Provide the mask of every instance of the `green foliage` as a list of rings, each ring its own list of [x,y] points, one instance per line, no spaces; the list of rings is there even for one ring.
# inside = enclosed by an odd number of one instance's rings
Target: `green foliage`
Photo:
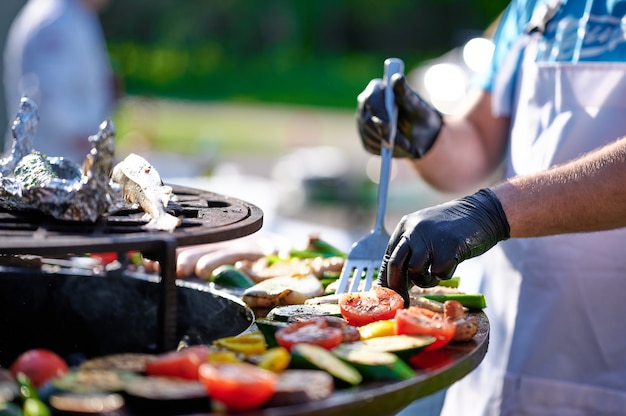
[[[441,54],[484,30],[504,8],[507,2],[502,0],[469,1],[465,0],[391,0],[383,2],[372,0],[225,0],[212,2],[185,0],[134,0],[126,2],[112,2],[102,19],[114,64],[129,93],[209,100],[266,101],[327,106],[354,107],[356,96],[372,77],[382,75],[382,62],[386,57],[395,56],[404,59],[409,69],[424,60]]]

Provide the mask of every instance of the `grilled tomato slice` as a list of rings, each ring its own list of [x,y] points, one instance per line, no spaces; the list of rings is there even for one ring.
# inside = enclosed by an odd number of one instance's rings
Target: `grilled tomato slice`
[[[329,326],[328,322],[322,318],[314,318],[309,320],[292,323],[287,326],[276,331],[275,336],[276,342],[281,346],[289,350],[296,344],[303,343],[317,345],[329,350],[339,345],[343,339],[343,332],[340,328]]]
[[[343,294],[339,299],[339,305],[342,316],[351,324],[357,326],[362,326],[375,321],[395,318],[396,311],[404,307],[404,300],[398,293],[391,289],[383,287],[376,287],[366,292],[356,292]]]
[[[395,332],[399,335],[430,335],[436,338],[435,342],[426,347],[424,351],[429,351],[438,349],[449,343],[453,338],[456,331],[456,325],[452,320],[445,317],[440,313],[435,312],[425,308],[412,306],[406,309],[397,310],[395,317]]]
[[[199,369],[199,380],[205,387],[211,398],[224,404],[229,410],[236,411],[252,410],[259,407],[269,400],[275,392],[279,375],[251,364],[243,363],[206,363],[201,365]]]

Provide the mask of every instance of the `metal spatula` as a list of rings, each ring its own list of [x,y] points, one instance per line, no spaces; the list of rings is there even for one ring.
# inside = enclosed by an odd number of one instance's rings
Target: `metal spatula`
[[[343,268],[336,293],[353,292],[360,290],[367,291],[371,289],[374,275],[380,267],[390,236],[386,230],[384,223],[387,200],[390,171],[397,125],[397,108],[395,104],[393,91],[391,87],[391,76],[396,73],[402,73],[404,69],[404,64],[402,60],[395,58],[387,58],[384,64],[385,96],[385,105],[389,120],[389,137],[387,143],[382,142],[380,175],[377,200],[377,211],[375,225],[369,234],[353,244]],[[352,281],[349,286],[349,281],[352,276]]]

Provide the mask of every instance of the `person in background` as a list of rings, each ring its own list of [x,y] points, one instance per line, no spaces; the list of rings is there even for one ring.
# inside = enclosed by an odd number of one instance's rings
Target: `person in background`
[[[4,148],[6,152],[10,152],[13,140],[10,128],[19,107],[21,96],[28,96],[38,104],[40,118],[34,149],[49,156],[62,156],[80,164],[91,148],[87,137],[96,133],[101,122],[112,116],[115,102],[115,82],[104,37],[97,13],[106,6],[109,0],[28,0],[18,14],[10,27],[4,54],[4,81],[6,106],[8,113],[9,127]]]
[[[594,158],[588,169],[548,170],[615,141],[626,132],[626,1],[578,0],[513,0],[502,16],[494,36],[496,48],[489,70],[477,81],[477,88],[468,94],[467,108],[457,116],[442,116],[410,88],[403,76],[394,76],[391,81],[398,110],[398,126],[393,155],[406,158],[426,181],[439,190],[472,193],[502,166],[505,183],[450,204],[407,215],[393,234],[381,271],[382,283],[404,294],[410,285],[430,286],[451,276],[457,263],[476,254],[483,265],[479,289],[490,302],[486,310],[491,327],[489,351],[479,367],[447,390],[442,415],[620,415],[626,407],[626,338],[618,336],[623,325],[619,318],[626,285],[626,262],[624,252],[626,229],[616,217],[623,212],[623,140],[614,159]],[[388,130],[382,80],[372,80],[358,98],[358,127],[365,149],[377,154]],[[558,193],[576,185],[581,193],[564,197]],[[592,181],[602,171],[604,180]],[[547,192],[541,184],[552,183]]]

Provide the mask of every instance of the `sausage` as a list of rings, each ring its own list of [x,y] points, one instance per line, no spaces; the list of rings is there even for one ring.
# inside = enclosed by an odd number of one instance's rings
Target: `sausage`
[[[257,260],[265,255],[264,251],[248,247],[233,247],[208,253],[200,257],[195,264],[195,275],[201,279],[209,280],[214,270],[221,265],[228,264],[232,265],[241,260]]]
[[[459,301],[453,300],[444,301],[443,308],[444,317],[450,318],[454,320],[460,319],[465,317],[465,312],[463,306]]]
[[[466,316],[463,305],[459,302],[455,300],[449,300],[443,303],[443,307],[444,317],[448,318],[453,320],[456,326],[455,334],[452,341],[468,341],[476,335],[478,328],[478,322],[475,316]]]
[[[263,256],[276,253],[280,248],[280,241],[275,237],[264,235],[251,235],[237,239],[219,242],[203,244],[177,249],[176,272],[178,278],[182,278],[189,277],[195,274],[200,277],[207,279],[209,278],[213,269],[222,264],[233,264],[242,259],[251,259],[255,260],[261,257],[255,253],[261,252]],[[234,253],[254,253],[254,255],[244,255],[240,256]],[[213,265],[213,261],[224,261],[224,263]],[[198,275],[199,270],[202,272],[202,276]],[[205,256],[209,256],[203,260],[200,260]],[[202,263],[198,267],[198,261]],[[205,270],[206,267],[210,267],[209,269]]]
[[[176,273],[178,278],[186,278],[191,276],[194,274],[196,263],[203,255],[216,251],[225,246],[225,243],[209,243],[205,244],[195,245],[177,249],[176,268]]]
[[[478,322],[475,316],[466,316],[466,317],[458,319],[454,321],[456,326],[456,331],[452,341],[468,341],[472,339],[476,334],[478,329]]]

